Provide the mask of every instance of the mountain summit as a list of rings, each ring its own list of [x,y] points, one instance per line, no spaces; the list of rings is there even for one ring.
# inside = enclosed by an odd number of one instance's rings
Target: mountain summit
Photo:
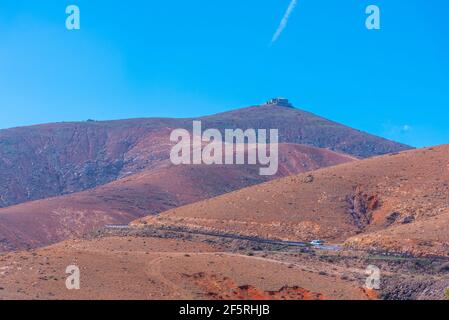
[[[192,120],[202,120],[203,128],[230,129],[279,129],[279,143],[292,143],[330,150],[359,158],[365,158],[410,149],[410,147],[356,130],[298,109],[278,107],[289,104],[287,100],[273,99],[269,104],[245,108],[195,119],[166,119],[158,118],[57,123],[0,130],[0,208],[32,200],[36,200],[90,189],[142,171],[159,167],[169,160],[170,149],[172,145],[169,138],[172,130],[180,128],[192,130]]]
[[[282,107],[294,108],[294,106],[290,103],[288,99],[280,97],[276,97],[278,98],[269,99],[271,100],[267,101],[266,105],[270,105]]]

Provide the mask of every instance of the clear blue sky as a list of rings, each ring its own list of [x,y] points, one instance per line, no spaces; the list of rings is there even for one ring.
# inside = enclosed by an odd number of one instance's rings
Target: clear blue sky
[[[290,0],[187,0],[155,1],[51,0],[47,1],[1,0],[0,5],[0,128],[47,122],[94,119],[98,120],[153,116],[180,117],[204,115],[260,103],[274,96],[287,96],[298,107],[365,131],[417,146],[449,143],[449,0],[341,0],[300,0],[279,40],[270,47],[270,41],[288,5]],[[365,9],[370,3],[381,7],[382,28],[379,32],[365,29]],[[74,3],[81,8],[81,31],[65,30],[65,7]]]

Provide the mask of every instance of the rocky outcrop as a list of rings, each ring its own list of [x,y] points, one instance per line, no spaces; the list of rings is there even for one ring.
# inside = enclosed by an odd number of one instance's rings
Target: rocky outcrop
[[[358,228],[362,230],[371,223],[373,211],[379,208],[380,204],[379,199],[377,195],[369,195],[365,193],[358,188],[354,194],[347,196],[348,212],[353,222]]]

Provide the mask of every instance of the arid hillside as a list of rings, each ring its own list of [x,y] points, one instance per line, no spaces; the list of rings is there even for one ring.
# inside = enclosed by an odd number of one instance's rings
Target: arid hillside
[[[346,240],[345,244],[350,248],[366,250],[402,253],[415,256],[449,256],[449,209],[444,212],[434,216],[424,217],[413,222],[405,221],[401,224],[397,224],[387,229],[355,236]]]
[[[324,239],[330,242],[343,242],[348,239],[347,244],[365,248],[373,247],[405,253],[417,253],[431,255],[449,255],[449,233],[445,232],[448,223],[449,197],[449,145],[403,152],[340,165],[269,182],[168,211],[156,217],[150,217],[133,222],[134,226],[152,225],[220,233],[229,233],[285,240],[300,241],[316,239]]]
[[[0,252],[46,245],[72,237],[77,237],[108,224],[126,224],[137,218],[162,212],[177,207],[213,197],[276,178],[356,160],[355,158],[324,149],[292,144],[280,144],[279,149],[279,170],[277,176],[260,176],[259,165],[206,165],[174,166],[166,163],[159,168],[153,168],[83,192],[35,201],[0,209]]]
[[[287,143],[293,143],[310,145],[320,148],[325,148],[362,158],[366,158],[410,149],[411,147],[375,136],[363,132],[326,119],[305,111],[298,109],[281,107],[269,105],[261,105],[232,111],[212,116],[201,118],[206,128],[264,128],[268,129],[273,128],[279,130],[280,142]]]
[[[171,130],[178,128],[192,129],[192,119],[169,119],[151,118],[101,122],[91,121],[75,123],[57,123],[0,130],[0,207],[5,207],[21,203],[90,189],[133,174],[166,165],[171,145],[169,139]],[[204,128],[216,128],[222,130],[226,128],[279,129],[281,142],[301,144],[328,149],[362,158],[409,149],[409,147],[361,132],[297,109],[263,105],[196,119],[202,121]]]
[[[342,279],[334,274],[324,274],[315,267],[300,263],[284,262],[279,260],[224,251],[216,245],[190,240],[137,237],[108,237],[90,240],[72,240],[30,252],[18,252],[0,255],[0,299],[33,299],[67,299],[71,300],[84,299],[141,299],[250,300],[272,300],[370,299],[370,296],[361,287],[362,282],[346,277]],[[80,290],[70,290],[66,289],[66,267],[74,264],[80,268]],[[363,274],[363,270],[357,271]]]

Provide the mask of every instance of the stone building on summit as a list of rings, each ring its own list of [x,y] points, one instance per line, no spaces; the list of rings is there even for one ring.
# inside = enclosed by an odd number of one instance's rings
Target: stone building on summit
[[[271,99],[265,103],[267,104],[265,105],[272,105],[276,106],[283,107],[293,108],[293,106],[289,101],[288,99],[280,97],[278,97],[276,98]]]

